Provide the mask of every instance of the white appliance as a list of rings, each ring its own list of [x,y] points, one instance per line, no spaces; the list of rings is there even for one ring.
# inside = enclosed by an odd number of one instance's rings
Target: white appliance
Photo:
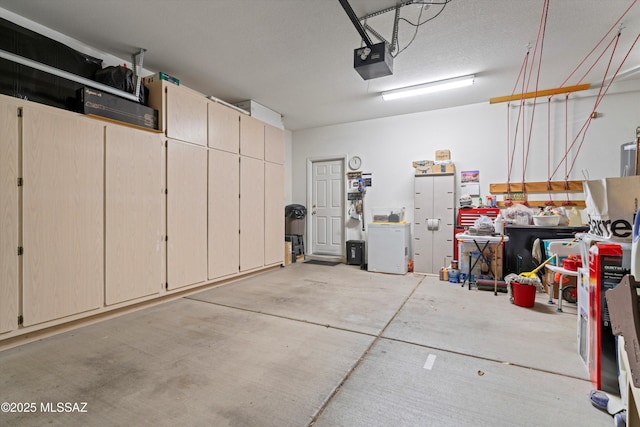
[[[410,249],[411,236],[409,223],[400,224],[386,223],[370,223],[368,227],[367,241],[368,245],[367,251],[368,255],[368,271],[398,274],[406,274],[408,271],[408,264]]]

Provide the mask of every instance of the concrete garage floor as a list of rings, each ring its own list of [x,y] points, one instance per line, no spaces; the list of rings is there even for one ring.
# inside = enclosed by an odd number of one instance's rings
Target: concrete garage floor
[[[353,266],[341,265],[333,267],[299,263],[9,350],[0,353],[0,402],[36,403],[36,413],[0,413],[0,425],[121,426],[334,426],[611,426],[612,417],[592,407],[587,393],[592,389],[587,371],[576,352],[576,308],[567,303],[565,313],[555,313],[555,306],[546,305],[546,296],[539,293],[535,307],[529,310],[509,303],[507,295],[463,288],[420,275],[399,276],[364,272]],[[86,403],[85,413],[45,413],[47,401],[56,407],[57,402]]]

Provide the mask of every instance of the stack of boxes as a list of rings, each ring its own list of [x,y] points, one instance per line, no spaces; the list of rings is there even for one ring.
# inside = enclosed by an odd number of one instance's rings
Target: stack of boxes
[[[455,173],[455,166],[451,159],[450,150],[437,150],[435,153],[435,161],[431,160],[421,160],[412,162],[415,169],[415,176],[424,175],[428,175],[444,173]]]

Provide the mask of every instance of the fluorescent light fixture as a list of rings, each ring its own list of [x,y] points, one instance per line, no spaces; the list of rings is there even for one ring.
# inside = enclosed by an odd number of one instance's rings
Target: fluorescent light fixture
[[[475,75],[469,75],[438,81],[431,82],[418,85],[395,89],[393,90],[382,92],[383,99],[387,101],[390,100],[420,95],[467,86],[473,85],[474,81]]]

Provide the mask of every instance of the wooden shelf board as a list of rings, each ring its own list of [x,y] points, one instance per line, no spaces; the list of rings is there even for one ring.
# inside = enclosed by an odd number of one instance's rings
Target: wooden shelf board
[[[590,88],[590,84],[583,84],[579,85],[565,87],[550,89],[524,93],[498,97],[490,98],[490,104],[506,102],[513,101],[518,101],[524,99],[528,99],[555,95],[559,94],[568,93],[579,91],[586,90]]]
[[[584,200],[569,200],[573,204],[568,206],[563,205],[564,200],[554,200],[555,205],[553,206],[560,207],[572,207],[574,206],[578,208],[585,208],[586,204]],[[528,200],[527,203],[530,208],[545,207],[547,206],[546,203],[549,200]],[[507,207],[504,201],[498,201],[497,205],[502,208]],[[521,202],[515,201],[512,203],[515,205]]]
[[[572,181],[567,181],[568,188],[565,190],[565,181],[551,181],[551,190],[548,189],[548,182],[530,182],[524,183],[524,190],[522,183],[510,183],[510,192],[515,193],[548,193],[549,191],[553,193],[576,192],[583,192],[583,181],[576,180]],[[490,194],[503,194],[508,193],[508,183],[497,183],[495,184],[490,184]]]

